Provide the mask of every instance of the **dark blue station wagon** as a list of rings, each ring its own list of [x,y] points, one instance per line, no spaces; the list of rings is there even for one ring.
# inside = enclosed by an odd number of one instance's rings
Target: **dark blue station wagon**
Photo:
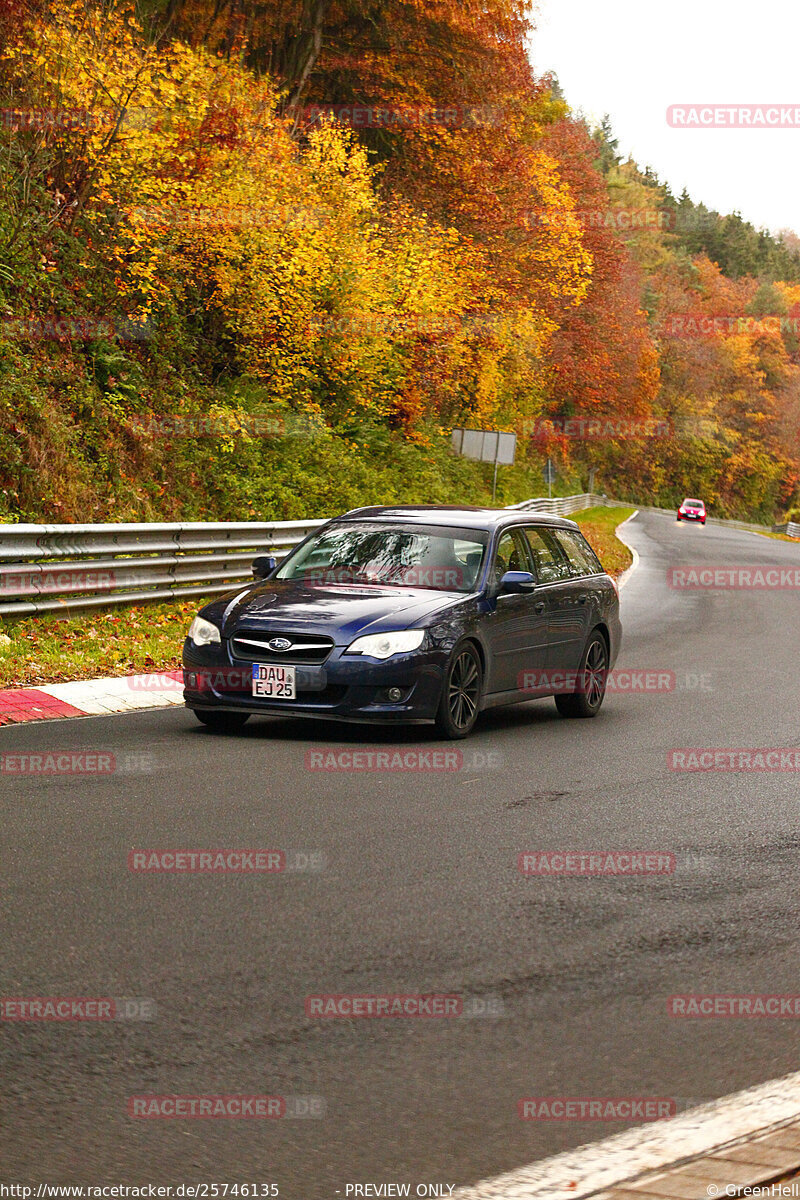
[[[185,703],[202,723],[214,729],[235,731],[253,714],[292,715],[365,722],[435,722],[443,737],[466,737],[483,709],[552,695],[564,717],[595,717],[602,706],[608,672],[617,659],[621,638],[618,592],[574,521],[511,510],[435,507],[368,507],[326,522],[279,563],[269,555],[254,560],[255,581],[207,604],[193,622],[183,649]]]

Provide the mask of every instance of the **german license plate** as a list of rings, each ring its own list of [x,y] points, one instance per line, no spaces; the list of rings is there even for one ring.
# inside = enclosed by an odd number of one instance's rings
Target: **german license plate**
[[[264,698],[292,700],[296,698],[296,668],[291,666],[268,664],[253,664],[252,673],[252,696]]]

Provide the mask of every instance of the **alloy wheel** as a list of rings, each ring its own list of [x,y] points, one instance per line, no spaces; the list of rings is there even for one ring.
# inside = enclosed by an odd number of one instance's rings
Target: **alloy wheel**
[[[584,672],[583,685],[587,706],[593,709],[599,706],[603,698],[606,689],[607,671],[607,655],[604,643],[599,637],[592,641],[588,651]]]
[[[480,689],[480,673],[473,654],[467,651],[462,651],[454,662],[449,678],[448,689],[448,707],[453,725],[458,729],[464,729],[471,724],[477,711]]]

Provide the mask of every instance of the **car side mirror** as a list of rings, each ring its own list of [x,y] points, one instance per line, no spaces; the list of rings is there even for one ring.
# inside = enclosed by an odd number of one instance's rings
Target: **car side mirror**
[[[529,593],[535,590],[536,584],[533,574],[526,571],[507,571],[501,579],[498,590],[499,594],[522,594]]]
[[[254,559],[252,564],[253,576],[256,579],[266,579],[277,567],[278,561],[275,556],[270,555],[266,556],[259,556]]]

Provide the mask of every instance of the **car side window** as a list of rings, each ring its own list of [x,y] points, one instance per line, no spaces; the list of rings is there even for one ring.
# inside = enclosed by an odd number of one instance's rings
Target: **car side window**
[[[570,578],[570,565],[551,532],[540,527],[526,527],[524,532],[533,561],[537,583],[550,583]]]
[[[492,575],[495,584],[499,584],[504,574],[509,571],[529,571],[530,567],[522,540],[515,530],[507,530],[500,537],[495,553]]]
[[[581,534],[570,530],[558,529],[554,534],[567,556],[573,569],[573,575],[586,576],[601,573],[603,569],[599,562]]]

